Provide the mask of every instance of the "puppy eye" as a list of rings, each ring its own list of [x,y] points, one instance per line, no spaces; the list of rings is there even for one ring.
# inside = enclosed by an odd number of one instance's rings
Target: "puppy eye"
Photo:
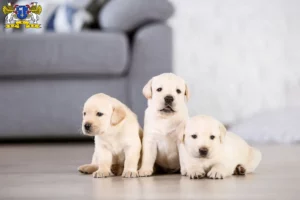
[[[214,140],[215,136],[213,135],[211,135],[210,138],[212,140]]]
[[[180,91],[182,90],[178,89],[175,91],[179,94],[182,92]]]
[[[162,91],[162,88],[158,88],[157,91],[160,92]]]
[[[86,112],[84,112],[83,114],[85,117],[86,113]]]
[[[198,138],[197,137],[197,136],[198,135],[194,134],[190,136],[194,139]]]
[[[100,117],[104,114],[100,112],[99,113],[98,111],[96,115]]]

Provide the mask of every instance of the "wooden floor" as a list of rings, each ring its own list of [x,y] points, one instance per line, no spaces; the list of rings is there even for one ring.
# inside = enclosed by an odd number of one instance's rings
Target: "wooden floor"
[[[18,199],[26,200],[59,199],[57,200],[120,199],[166,199],[170,200],[179,199],[227,199],[231,200],[258,199],[272,200],[279,199],[283,200],[292,199],[299,199],[300,185],[300,146],[265,146],[259,147],[263,153],[263,160],[256,173],[242,177],[233,177],[222,180],[191,180],[186,177],[182,177],[179,175],[166,175],[142,178],[130,179],[124,179],[120,177],[107,178],[103,179],[94,179],[92,176],[79,174],[76,170],[77,166],[82,164],[89,163],[93,150],[93,146],[88,144],[62,145],[64,144],[54,145],[0,145],[0,200],[7,200]]]

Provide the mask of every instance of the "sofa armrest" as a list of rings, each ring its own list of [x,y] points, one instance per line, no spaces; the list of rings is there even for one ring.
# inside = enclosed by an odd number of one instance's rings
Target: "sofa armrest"
[[[129,97],[128,101],[131,108],[138,116],[140,124],[143,125],[144,113],[147,106],[147,99],[143,96],[142,91],[145,84],[153,77],[158,75],[162,73],[172,72],[173,56],[172,33],[172,29],[168,25],[160,23],[155,24],[150,24],[143,27],[138,30],[135,34],[133,40],[131,65],[129,71],[128,85]]]
[[[102,9],[99,13],[99,24],[101,28],[110,30],[119,31],[129,32],[138,28],[139,27],[151,22],[166,21],[173,14],[174,10],[172,5],[169,1],[165,0],[112,0],[107,3]]]

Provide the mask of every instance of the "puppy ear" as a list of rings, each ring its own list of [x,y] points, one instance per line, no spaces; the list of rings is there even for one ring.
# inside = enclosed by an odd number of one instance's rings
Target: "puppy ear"
[[[123,107],[119,106],[117,106],[113,108],[113,112],[111,118],[111,125],[114,126],[118,124],[126,117],[126,113]]]
[[[152,97],[152,80],[151,78],[145,86],[144,85],[143,92],[144,96],[148,99],[151,99]]]
[[[185,93],[186,101],[188,101],[190,97],[190,92],[188,87],[186,83],[185,85]]]
[[[226,129],[224,125],[220,123],[219,127],[220,133],[220,143],[223,143],[224,140],[226,135],[227,130]]]

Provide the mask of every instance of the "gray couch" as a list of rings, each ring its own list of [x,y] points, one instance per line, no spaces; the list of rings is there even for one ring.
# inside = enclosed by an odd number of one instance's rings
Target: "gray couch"
[[[87,31],[79,33],[67,34],[48,33],[40,34],[28,34],[22,33],[0,34],[0,112],[0,140],[7,139],[38,138],[77,138],[83,137],[80,133],[82,109],[85,100],[93,94],[103,92],[118,99],[130,107],[137,113],[140,123],[143,124],[143,117],[146,101],[142,94],[142,89],[144,85],[151,77],[164,72],[172,71],[172,32],[170,28],[165,22],[173,13],[172,5],[168,1],[160,0],[112,0],[106,4],[99,15],[102,31]]]

